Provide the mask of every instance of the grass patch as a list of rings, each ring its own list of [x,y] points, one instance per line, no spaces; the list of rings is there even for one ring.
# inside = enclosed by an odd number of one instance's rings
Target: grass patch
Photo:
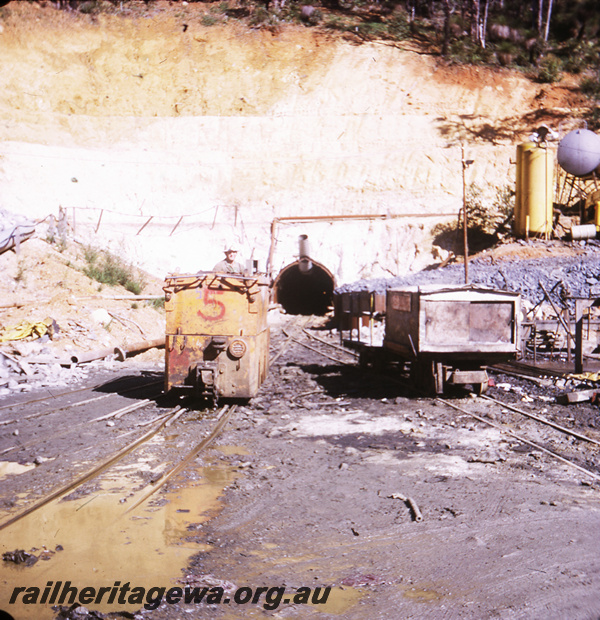
[[[542,62],[537,71],[537,75],[534,76],[538,82],[551,84],[560,81],[562,72],[562,63],[556,56],[547,56]]]
[[[165,299],[166,298],[162,297],[160,298],[152,299],[147,302],[147,305],[157,310],[164,310],[165,306]]]
[[[208,27],[213,26],[219,23],[219,19],[216,15],[206,14],[202,16],[201,20],[201,24],[204,26]]]
[[[127,264],[119,258],[109,252],[89,247],[84,250],[84,257],[86,265],[82,271],[90,278],[102,284],[106,284],[112,286],[121,285],[128,291],[136,295],[141,293],[147,283],[136,274],[132,266]]]

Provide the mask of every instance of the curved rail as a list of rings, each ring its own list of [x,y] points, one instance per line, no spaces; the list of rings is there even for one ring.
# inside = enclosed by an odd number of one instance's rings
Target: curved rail
[[[480,397],[493,402],[503,407],[504,408],[520,414],[543,424],[553,428],[578,439],[584,441],[600,446],[600,442],[577,432],[557,424],[551,421],[531,413],[527,412],[486,395],[480,395]]]
[[[104,471],[109,468],[135,449],[150,439],[167,424],[169,418],[175,417],[179,412],[182,407],[178,407],[164,414],[160,420],[148,431],[143,435],[135,440],[89,471],[51,493],[20,513],[10,518],[0,525],[0,531],[20,520],[54,500],[80,486],[86,482],[94,478]]]
[[[189,451],[187,455],[174,467],[166,474],[161,477],[154,488],[140,499],[127,510],[128,513],[144,502],[157,492],[168,480],[180,472],[203,450],[210,445],[223,429],[225,425],[238,406],[235,405],[231,406],[225,405],[222,409],[215,426],[211,432]]]
[[[545,453],[557,460],[586,474],[600,481],[600,475],[581,466],[555,452],[528,439],[501,425],[494,423],[447,400],[439,397],[432,397],[413,385],[396,377],[388,377],[388,378],[408,389],[425,397],[429,398],[433,401],[447,406],[473,418],[485,424],[495,428],[521,442]],[[580,440],[600,446],[600,442],[596,440],[561,426],[549,420],[522,410],[486,395],[478,395],[478,397],[492,402],[501,407],[523,415],[537,422],[551,427],[560,432],[568,435]]]
[[[580,466],[560,455],[520,435],[501,425],[492,422],[482,417],[441,398],[435,398],[434,401],[448,406],[492,427],[493,427],[525,444],[529,445],[549,455],[563,463],[580,471],[600,481],[600,475]],[[500,401],[492,400],[505,408],[505,404]]]

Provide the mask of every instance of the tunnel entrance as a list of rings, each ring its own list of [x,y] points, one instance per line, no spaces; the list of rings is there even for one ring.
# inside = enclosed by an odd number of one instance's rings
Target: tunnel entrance
[[[312,260],[312,268],[305,273],[301,269],[299,260],[282,269],[275,280],[273,287],[273,301],[280,304],[288,314],[303,315],[324,315],[333,303],[334,277],[326,267]]]

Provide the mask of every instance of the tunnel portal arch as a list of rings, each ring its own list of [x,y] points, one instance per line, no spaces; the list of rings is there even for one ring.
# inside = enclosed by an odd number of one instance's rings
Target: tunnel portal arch
[[[315,261],[311,260],[312,267],[306,272],[300,260],[286,266],[278,274],[273,285],[273,301],[280,304],[288,314],[303,315],[325,315],[333,304],[333,293],[335,286],[335,280],[333,274],[323,265]]]

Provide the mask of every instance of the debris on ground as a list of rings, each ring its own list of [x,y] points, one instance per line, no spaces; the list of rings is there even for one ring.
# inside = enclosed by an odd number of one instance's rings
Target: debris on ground
[[[35,224],[23,216],[0,209],[0,254],[1,254],[14,248],[20,250],[20,244],[34,235],[35,231]]]
[[[61,247],[35,236],[17,250],[0,254],[0,297],[3,301],[0,313],[0,397],[47,386],[63,386],[83,380],[96,370],[113,365],[115,359],[123,359],[123,353],[139,348],[140,333],[149,343],[164,337],[164,309],[129,294],[120,286],[110,287],[94,281],[84,273],[85,267],[84,250],[78,243],[65,239]],[[144,273],[149,297],[162,295],[162,280]],[[164,353],[155,349],[139,353],[139,358],[161,363]]]
[[[3,553],[2,557],[4,562],[11,562],[18,565],[32,566],[38,561],[38,557],[21,549],[19,549],[12,551]]]

